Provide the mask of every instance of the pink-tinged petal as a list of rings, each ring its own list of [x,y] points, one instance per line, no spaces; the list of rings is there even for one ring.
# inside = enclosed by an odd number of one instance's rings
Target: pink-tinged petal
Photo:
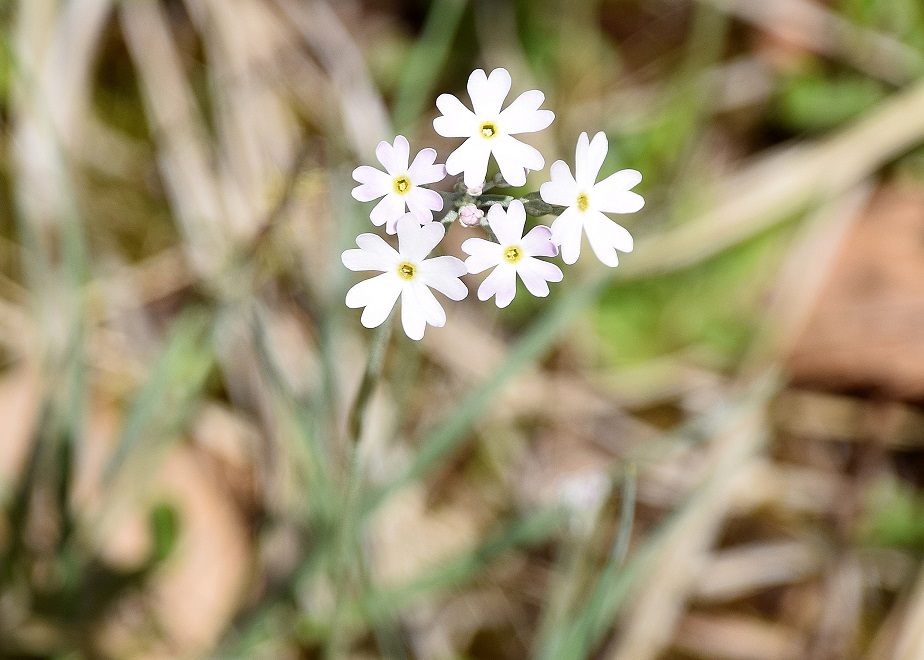
[[[434,130],[443,137],[471,137],[477,131],[478,125],[477,118],[473,112],[464,106],[458,98],[449,94],[441,94],[436,101],[437,107],[443,115],[433,120]]]
[[[555,244],[560,246],[562,259],[566,264],[570,265],[576,262],[580,255],[583,220],[582,214],[573,207],[569,207],[551,224],[552,239]]]
[[[418,220],[422,225],[433,220],[433,211],[440,211],[443,207],[443,199],[437,192],[429,189],[415,187],[405,195],[405,200],[410,211]]]
[[[556,246],[552,241],[552,233],[550,228],[543,225],[539,225],[530,230],[523,238],[520,244],[527,256],[536,257],[534,256],[553,257],[558,254],[558,250]]]
[[[644,205],[644,199],[636,193],[629,190],[639,183],[643,177],[637,170],[628,169],[617,172],[602,180],[594,186],[594,206],[600,211],[612,213],[632,213],[641,209]]]
[[[419,306],[422,310],[427,324],[437,327],[443,327],[446,322],[446,314],[443,308],[426,284],[420,281],[413,281],[410,286]]]
[[[392,260],[373,253],[358,249],[351,249],[343,252],[341,256],[341,260],[345,267],[353,271],[366,271],[370,270],[387,271],[391,269],[393,265]]]
[[[478,289],[478,296],[480,300],[485,301],[494,295],[496,305],[500,308],[508,306],[515,296],[516,290],[516,270],[512,267],[506,264],[502,264],[497,267],[487,276]]]
[[[534,258],[525,258],[518,265],[517,272],[529,292],[536,297],[546,297],[549,293],[548,282],[560,282],[563,278],[563,273],[557,265]]]
[[[493,205],[488,212],[489,225],[502,246],[518,245],[521,241],[526,219],[526,214],[522,203],[518,200],[512,200],[506,212],[500,205]]]
[[[452,176],[464,171],[464,181],[466,186],[473,188],[484,183],[491,151],[491,147],[488,141],[481,138],[470,137],[452,152],[447,159],[446,170]]]
[[[511,186],[521,186],[526,184],[526,169],[533,170],[540,170],[545,166],[544,158],[538,150],[508,135],[499,135],[489,143],[502,175]]]
[[[614,267],[618,265],[617,249],[624,252],[631,252],[633,245],[632,235],[624,228],[598,212],[588,212],[584,224],[584,229],[592,249],[599,260],[607,266]]]
[[[366,328],[375,328],[385,321],[393,308],[402,287],[399,279],[395,273],[388,272],[360,282],[355,285],[346,293],[346,305],[351,308],[366,307],[360,319],[362,323]]]
[[[392,264],[397,264],[400,259],[398,252],[382,238],[378,234],[364,233],[356,237],[356,242],[360,249],[373,254],[386,260],[390,260]]]
[[[392,231],[388,231],[387,227],[392,226],[395,221],[405,213],[405,203],[404,198],[394,193],[389,193],[375,206],[370,214],[371,221],[377,226],[386,225],[386,232],[393,233]]]
[[[538,110],[545,98],[543,93],[538,90],[530,90],[521,94],[505,109],[500,114],[498,119],[503,131],[508,134],[513,134],[535,132],[545,129],[554,121],[554,113],[548,110]]]
[[[466,253],[470,255],[465,261],[465,265],[469,273],[475,274],[500,264],[503,258],[502,252],[503,248],[497,243],[480,238],[469,238],[461,244],[461,249]]]
[[[394,149],[387,141],[381,141],[377,146],[375,150],[376,157],[385,168],[389,175],[393,176],[402,172],[395,164]]]
[[[486,76],[484,71],[480,69],[473,71],[469,78],[467,87],[475,113],[480,118],[496,118],[499,114],[504,101],[509,93],[511,85],[511,78],[507,69],[499,68],[493,70],[490,75]]]
[[[407,172],[408,168],[410,149],[409,143],[406,137],[399,135],[394,138],[393,153],[393,163],[399,172]]]
[[[414,340],[420,340],[424,335],[426,324],[426,318],[423,306],[416,294],[413,286],[404,286],[401,292],[401,318],[403,327],[405,332],[408,337]]]
[[[546,203],[564,206],[568,206],[575,203],[578,193],[577,185],[571,173],[570,167],[562,160],[557,160],[551,165],[550,172],[551,180],[540,185],[540,196]]]
[[[445,230],[442,224],[432,222],[422,226],[412,214],[406,214],[397,221],[397,230],[400,255],[417,266],[435,247],[445,235]]]
[[[579,190],[588,190],[593,187],[608,151],[608,142],[606,136],[603,132],[598,132],[589,143],[585,132],[580,135],[576,151],[575,170],[575,179]]]
[[[371,201],[389,193],[392,189],[392,177],[370,166],[359,166],[353,172],[353,178],[362,185],[355,187],[352,191],[352,196],[360,202],[366,202]]]
[[[441,164],[434,164],[437,154],[435,150],[431,148],[425,148],[418,153],[413,162],[408,169],[408,175],[414,185],[418,186],[435,183],[441,181],[446,175],[445,166]]]
[[[467,287],[459,278],[467,272],[465,264],[456,257],[448,256],[441,256],[423,261],[418,267],[420,281],[451,299],[456,301],[464,299],[468,293]]]

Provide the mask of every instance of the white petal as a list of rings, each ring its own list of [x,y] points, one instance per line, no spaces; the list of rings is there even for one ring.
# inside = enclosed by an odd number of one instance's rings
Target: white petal
[[[401,314],[402,324],[405,332],[408,337],[414,340],[420,340],[424,335],[426,324],[426,318],[423,306],[416,295],[413,286],[404,286],[401,292]]]
[[[552,263],[528,257],[518,264],[517,273],[529,292],[536,297],[546,297],[549,293],[549,288],[547,282],[560,282],[563,278],[563,274],[560,268]]]
[[[521,94],[505,109],[501,112],[498,118],[504,132],[508,134],[526,133],[539,131],[548,127],[554,119],[554,113],[548,110],[538,110],[544,100],[544,94],[538,90],[530,90]]]
[[[490,75],[486,76],[484,71],[480,69],[473,71],[469,78],[467,87],[475,113],[480,118],[495,118],[499,115],[503,102],[510,91],[511,83],[510,73],[505,69],[499,68],[493,70]]]
[[[359,249],[350,249],[342,252],[341,259],[344,266],[353,271],[366,271],[370,270],[387,271],[392,268],[393,264],[391,259],[385,258],[380,255]]]
[[[575,203],[578,193],[578,188],[569,166],[563,160],[557,160],[551,165],[550,172],[551,180],[540,185],[540,196],[546,203],[564,206],[568,206]]]
[[[446,315],[443,308],[430,290],[423,282],[418,281],[414,281],[409,288],[411,289],[419,306],[422,310],[424,314],[426,322],[430,325],[437,327],[443,327],[446,322]]]
[[[360,202],[366,202],[371,201],[389,193],[392,189],[392,177],[385,173],[370,166],[361,166],[354,169],[352,177],[362,185],[353,188],[352,192],[352,196]]]
[[[552,235],[550,228],[543,225],[539,225],[530,230],[523,238],[520,244],[527,255],[532,257],[536,256],[553,257],[558,254],[557,248],[551,239]]]
[[[364,233],[356,237],[356,242],[360,249],[385,259],[391,260],[391,264],[397,264],[400,259],[398,252],[382,238],[378,234]]]
[[[381,141],[377,146],[375,150],[376,156],[379,161],[385,168],[389,175],[393,176],[402,172],[395,165],[394,148],[386,141]]]
[[[410,150],[409,143],[406,137],[399,135],[395,137],[393,147],[393,163],[398,173],[402,173],[407,172],[408,168]]]
[[[479,137],[470,137],[452,152],[447,159],[446,166],[447,172],[452,175],[464,172],[464,181],[467,187],[473,188],[484,183],[491,150],[490,142]]]
[[[386,225],[386,232],[393,235],[393,230],[389,229],[405,212],[405,203],[404,198],[392,192],[388,194],[375,206],[370,214],[371,221],[377,226]]]
[[[477,118],[473,112],[464,106],[458,98],[449,94],[441,94],[436,101],[437,108],[442,112],[443,116],[434,119],[433,124],[435,131],[443,137],[470,137],[475,134],[478,128]]]
[[[497,267],[487,276],[478,289],[478,296],[480,300],[484,301],[495,295],[495,304],[500,308],[507,307],[515,296],[516,290],[516,270],[508,265],[502,264]]]
[[[461,244],[461,249],[465,252],[470,255],[465,261],[465,265],[469,273],[475,274],[500,264],[503,258],[502,252],[503,248],[497,243],[480,238],[469,238]]]
[[[575,263],[580,256],[583,219],[582,214],[573,207],[569,207],[551,224],[552,238],[553,242],[561,247],[561,255],[564,262],[569,265]]]
[[[400,255],[417,266],[429,254],[445,235],[445,230],[441,223],[428,223],[422,227],[415,217],[411,214],[407,214],[399,219],[397,223],[397,230]]]
[[[541,170],[544,166],[544,158],[538,150],[508,135],[499,135],[489,143],[502,175],[507,182],[513,186],[521,186],[526,184],[526,169],[533,170]]]
[[[468,293],[468,289],[459,278],[467,272],[465,264],[456,257],[448,256],[440,256],[422,262],[419,266],[419,278],[422,283],[438,291],[449,298],[458,301],[464,299]]]
[[[588,144],[587,133],[582,133],[578,141],[575,163],[575,178],[578,188],[582,190],[589,189],[593,186],[608,152],[608,142],[606,136],[603,132],[598,132]]]
[[[394,306],[402,287],[399,279],[394,273],[388,272],[360,282],[355,285],[346,293],[346,305],[351,308],[366,307],[360,319],[362,323],[367,329],[376,327],[386,320]]]
[[[526,214],[522,203],[518,200],[512,200],[506,212],[500,205],[493,205],[488,212],[489,225],[503,248],[521,243],[526,218]]]
[[[627,169],[616,172],[595,185],[593,198],[594,206],[600,211],[612,213],[632,213],[641,209],[644,205],[644,199],[636,193],[629,190],[639,183],[643,177],[637,170]]]
[[[584,228],[591,246],[598,259],[607,266],[614,267],[618,265],[617,249],[626,252],[631,252],[633,245],[633,240],[631,235],[628,231],[599,212],[592,211],[587,213],[584,223]]]
[[[407,173],[413,185],[417,186],[439,182],[446,176],[445,166],[441,164],[434,164],[437,154],[435,150],[431,148],[425,148],[418,153],[413,162],[408,169]]]
[[[437,192],[429,189],[415,187],[404,196],[409,210],[418,220],[422,225],[433,220],[433,211],[440,211],[443,207],[443,199]]]

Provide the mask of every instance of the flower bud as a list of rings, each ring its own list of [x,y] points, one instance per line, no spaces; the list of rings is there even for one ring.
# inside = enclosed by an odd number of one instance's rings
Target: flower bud
[[[462,207],[459,211],[459,220],[464,226],[471,227],[479,225],[485,213],[472,204],[469,204]]]
[[[474,196],[478,196],[482,194],[484,190],[484,183],[480,184],[480,185],[472,187],[466,187],[466,191],[469,195]]]

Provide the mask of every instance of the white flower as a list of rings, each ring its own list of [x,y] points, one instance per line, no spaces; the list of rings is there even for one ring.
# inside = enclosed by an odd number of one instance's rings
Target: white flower
[[[565,161],[556,161],[550,168],[551,180],[540,187],[540,195],[546,203],[569,207],[551,224],[552,240],[561,247],[562,260],[567,264],[573,264],[580,256],[582,227],[596,256],[607,266],[615,267],[619,263],[616,251],[631,252],[633,248],[633,238],[627,230],[609,219],[604,213],[633,213],[644,207],[644,198],[629,190],[642,180],[639,171],[628,169],[619,171],[596,183],[596,178],[607,154],[608,142],[603,132],[598,132],[590,142],[587,133],[582,133],[577,141],[574,178]]]
[[[369,217],[376,226],[386,225],[386,233],[394,234],[397,220],[405,214],[406,207],[422,225],[433,220],[433,212],[443,209],[443,199],[437,192],[419,186],[441,181],[446,175],[445,166],[434,163],[437,155],[435,149],[427,148],[419,152],[409,166],[409,142],[404,136],[398,135],[391,146],[385,141],[380,142],[376,149],[377,160],[385,167],[386,173],[369,166],[360,166],[353,171],[353,178],[361,184],[352,190],[352,196],[363,203],[385,196],[373,209]]]
[[[493,205],[488,212],[488,222],[499,243],[479,238],[468,238],[460,247],[470,256],[464,261],[469,273],[479,273],[491,267],[495,267],[478,288],[478,298],[484,301],[493,296],[498,307],[506,307],[514,298],[516,291],[516,278],[518,274],[530,293],[538,297],[546,297],[549,293],[548,282],[560,282],[564,276],[557,265],[535,258],[539,256],[550,257],[557,255],[557,249],[551,241],[551,230],[544,226],[537,226],[523,236],[526,218],[525,210],[520,200],[512,200],[506,213],[500,205]]]
[[[489,77],[479,68],[469,76],[468,89],[474,112],[465,107],[459,99],[449,94],[441,94],[435,103],[443,115],[434,120],[433,125],[437,133],[445,137],[467,138],[465,142],[449,155],[446,164],[447,172],[452,175],[464,172],[464,183],[469,188],[476,188],[484,184],[489,157],[493,153],[504,179],[513,186],[521,186],[526,184],[526,170],[541,170],[544,166],[544,159],[538,150],[512,137],[513,134],[536,132],[549,126],[555,117],[550,110],[538,110],[544,99],[544,93],[535,89],[520,94],[505,110],[500,109],[511,88],[511,78],[507,70],[500,68],[492,71]]]
[[[467,296],[467,289],[459,277],[467,272],[463,261],[451,256],[441,256],[429,259],[425,258],[444,236],[445,230],[441,223],[431,223],[421,226],[413,215],[409,213],[402,216],[396,223],[399,249],[395,250],[379,236],[369,233],[360,234],[356,240],[359,249],[346,250],[342,255],[342,261],[347,268],[356,271],[382,271],[382,274],[357,283],[346,294],[346,305],[351,308],[365,307],[361,319],[362,324],[368,328],[378,327],[386,320],[400,295],[402,325],[408,337],[417,340],[422,338],[427,324],[442,328],[446,321],[445,312],[429,288],[435,289],[453,300],[461,300]]]

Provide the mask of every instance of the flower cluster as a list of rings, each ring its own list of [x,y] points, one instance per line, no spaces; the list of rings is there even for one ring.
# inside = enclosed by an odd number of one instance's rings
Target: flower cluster
[[[510,74],[500,67],[488,75],[481,69],[472,72],[467,84],[472,109],[450,93],[440,95],[435,104],[442,114],[433,121],[434,130],[443,137],[464,139],[442,165],[436,163],[437,152],[425,147],[411,159],[410,145],[404,135],[378,145],[375,153],[385,172],[366,165],[355,168],[353,197],[362,203],[380,199],[369,215],[372,222],[397,238],[397,250],[377,234],[365,233],[356,238],[357,247],[342,254],[343,265],[353,271],[377,271],[381,273],[354,286],[347,292],[346,305],[352,308],[364,308],[360,322],[371,329],[384,323],[400,296],[402,325],[409,338],[422,339],[427,325],[444,326],[447,314],[431,289],[457,302],[469,293],[460,276],[491,270],[476,292],[482,302],[493,297],[498,308],[508,306],[516,295],[518,278],[529,293],[540,298],[550,294],[549,283],[563,280],[562,270],[548,259],[560,254],[565,265],[577,262],[584,234],[598,260],[612,268],[618,264],[617,251],[632,252],[632,234],[603,214],[636,212],[643,207],[644,199],[630,190],[641,181],[641,173],[627,168],[597,181],[608,152],[607,136],[600,131],[592,138],[581,132],[576,146],[574,174],[566,162],[558,160],[550,167],[550,178],[538,191],[519,198],[489,193],[492,189],[525,186],[528,172],[546,167],[542,153],[513,136],[545,130],[554,120],[554,113],[540,108],[546,98],[540,90],[525,91],[504,108],[511,86]],[[453,256],[428,257],[446,233],[445,226],[457,221],[466,228],[482,227],[487,238],[470,237],[460,246],[468,256],[464,262]],[[452,194],[425,187],[442,181],[447,175],[460,175]],[[557,216],[550,226],[538,225],[526,232],[526,216]],[[486,181],[490,158],[497,163],[498,174]],[[435,222],[434,213],[443,215]]]

